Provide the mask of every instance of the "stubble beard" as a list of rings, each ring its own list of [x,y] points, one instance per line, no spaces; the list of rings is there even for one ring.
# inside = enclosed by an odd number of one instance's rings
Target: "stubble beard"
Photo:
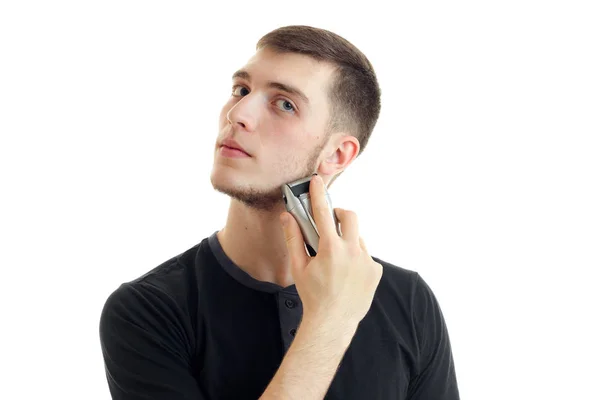
[[[283,201],[281,186],[267,188],[247,186],[240,186],[222,185],[211,176],[211,184],[215,190],[226,195],[235,200],[240,202],[247,207],[253,210],[261,212],[270,212],[282,207]],[[290,179],[289,182],[305,177],[309,176],[316,172],[318,159],[324,146],[325,140],[320,145],[315,148],[304,164],[304,168],[299,171],[294,178]]]

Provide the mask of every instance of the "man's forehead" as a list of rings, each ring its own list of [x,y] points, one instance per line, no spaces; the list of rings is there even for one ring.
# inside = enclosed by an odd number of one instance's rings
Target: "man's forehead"
[[[250,75],[249,78],[253,79],[269,81],[276,81],[293,85],[308,91],[312,91],[319,88],[323,88],[323,84],[327,82],[331,76],[334,69],[331,64],[324,62],[320,62],[308,56],[295,53],[283,53],[275,52],[269,49],[261,49],[255,53],[241,70]]]

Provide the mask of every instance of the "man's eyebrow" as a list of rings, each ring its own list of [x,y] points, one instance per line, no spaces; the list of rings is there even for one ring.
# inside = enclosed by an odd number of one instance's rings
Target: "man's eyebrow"
[[[267,85],[272,88],[275,88],[293,95],[296,95],[306,103],[308,104],[309,100],[307,96],[300,90],[290,85],[278,82],[269,81]],[[250,81],[251,77],[247,71],[242,69],[237,71],[233,74],[232,79],[233,80],[237,78],[244,79]]]

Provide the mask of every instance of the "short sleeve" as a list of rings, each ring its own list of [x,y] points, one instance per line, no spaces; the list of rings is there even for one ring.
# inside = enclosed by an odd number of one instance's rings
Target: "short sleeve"
[[[448,332],[442,311],[434,294],[431,289],[419,274],[415,273],[415,286],[413,302],[413,321],[419,346],[418,359],[418,374],[411,379],[407,399],[414,400],[459,400],[459,394],[452,351]]]
[[[186,326],[184,315],[173,300],[167,295],[151,285],[137,282],[137,284],[123,284],[110,295],[104,305],[100,319],[100,341],[105,366],[106,376],[112,399],[117,400],[167,399],[172,400],[201,400],[205,398],[192,372],[191,363],[193,348],[190,328]]]

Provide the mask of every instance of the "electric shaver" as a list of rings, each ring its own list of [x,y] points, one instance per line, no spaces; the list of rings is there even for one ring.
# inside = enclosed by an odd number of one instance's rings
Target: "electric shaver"
[[[313,216],[313,212],[309,193],[310,181],[315,174],[310,176],[282,185],[283,199],[285,203],[286,210],[294,216],[301,230],[307,250],[310,256],[314,257],[318,251],[319,237],[319,233]],[[341,231],[339,226],[339,222],[334,212],[329,194],[325,188],[326,200],[337,232],[341,237]]]

